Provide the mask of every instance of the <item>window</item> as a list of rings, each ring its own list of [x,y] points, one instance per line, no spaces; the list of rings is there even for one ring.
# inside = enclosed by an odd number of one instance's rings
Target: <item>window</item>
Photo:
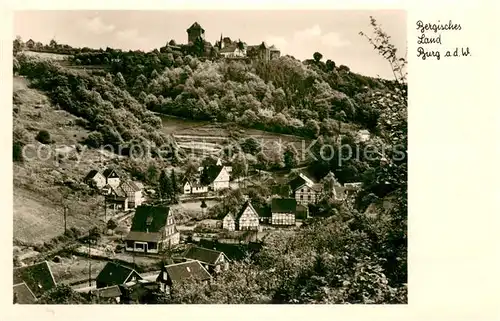
[[[311,195],[309,193],[308,198],[308,200],[311,200]]]
[[[303,200],[304,195],[300,195],[300,199]]]

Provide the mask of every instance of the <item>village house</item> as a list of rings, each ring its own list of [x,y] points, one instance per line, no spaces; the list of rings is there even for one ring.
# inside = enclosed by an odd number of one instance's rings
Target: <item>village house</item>
[[[190,260],[190,261],[163,266],[156,280],[163,285],[162,289],[166,292],[169,291],[170,287],[175,284],[178,284],[182,282],[209,282],[212,278],[210,274],[202,265],[199,261]]]
[[[314,204],[318,202],[322,192],[322,187],[320,183],[315,182],[312,178],[301,172],[298,176],[289,183],[292,193],[297,203],[302,204]]]
[[[25,44],[26,48],[30,49],[34,49],[35,45],[35,41],[31,39],[29,39]]]
[[[121,297],[123,294],[120,288],[120,286],[116,285],[105,287],[96,289],[91,291],[91,295],[95,298],[97,304],[116,304],[120,303]]]
[[[27,266],[15,268],[13,270],[13,294],[14,303],[19,304],[31,304],[40,298],[43,294],[56,286],[56,282],[53,275],[50,267],[47,261]]]
[[[96,187],[98,189],[102,189],[106,184],[106,179],[103,175],[103,174],[96,170],[91,170],[84,179],[84,183],[85,183],[92,187]]]
[[[142,278],[135,270],[125,266],[119,264],[114,262],[108,262],[101,271],[98,275],[96,279],[96,288],[105,288],[110,287],[116,285],[120,285],[124,284],[128,282],[135,281],[142,279]]]
[[[230,177],[229,168],[226,166],[217,166],[218,172],[211,184],[212,190],[216,191],[229,188],[231,186],[229,185]]]
[[[258,213],[252,205],[250,201],[246,201],[236,216],[234,216],[229,212],[223,219],[223,228],[230,231],[239,230],[258,230],[260,218]]]
[[[177,230],[174,218],[170,211],[170,207],[158,206],[152,206],[142,205],[136,208],[136,212],[132,220],[132,225],[129,233],[126,238],[126,250],[131,251],[147,253],[157,253],[172,246],[179,244],[180,240],[180,234]]]
[[[128,207],[133,208],[135,208],[141,205],[143,200],[142,191],[142,190],[135,182],[129,181],[124,181],[126,182],[122,182],[118,189],[121,189],[126,196],[127,196],[128,202]]]
[[[292,198],[274,198],[271,202],[271,213],[272,211],[271,223],[272,225],[283,226],[295,226],[296,215],[297,201]]]
[[[105,169],[102,174],[105,178],[106,182],[106,184],[111,186],[115,188],[119,186],[120,184],[120,178],[118,174],[114,169],[110,168],[106,169]]]
[[[113,208],[113,210],[120,210],[127,211],[129,208],[129,197],[123,189],[119,187],[114,187],[108,184],[102,188],[102,192],[105,196],[106,206],[111,205]]]
[[[207,193],[208,191],[208,186],[203,186],[198,178],[195,180],[191,182],[190,181],[186,181],[183,187],[183,190],[184,194],[196,194]]]
[[[222,223],[222,228],[229,231],[235,231],[236,229],[236,220],[234,216],[230,213],[229,213],[223,218]]]
[[[205,269],[211,273],[217,273],[229,269],[229,260],[227,256],[223,252],[204,248],[195,246],[190,246],[184,253],[182,256],[185,260],[193,260],[198,261],[202,264]]]

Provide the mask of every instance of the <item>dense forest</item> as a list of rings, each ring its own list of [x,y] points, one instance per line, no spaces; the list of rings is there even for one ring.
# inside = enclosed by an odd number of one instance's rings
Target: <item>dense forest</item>
[[[29,78],[32,86],[45,92],[54,104],[79,117],[82,125],[92,131],[84,143],[91,147],[109,144],[119,147],[135,142],[151,146],[171,146],[173,164],[185,156],[175,148],[172,138],[159,132],[161,120],[154,112],[198,120],[205,120],[314,139],[318,142],[312,149],[313,154],[319,155],[323,146],[350,147],[354,155],[340,163],[337,154],[331,160],[312,160],[309,167],[319,175],[333,171],[341,182],[362,181],[365,185],[354,201],[333,208],[327,201],[318,205],[327,217],[311,219],[294,235],[283,233],[266,240],[262,250],[255,256],[234,264],[229,272],[221,275],[210,285],[191,283],[175,288],[170,296],[157,298],[159,303],[403,303],[407,301],[407,91],[405,70],[406,61],[390,43],[390,38],[372,17],[373,35],[361,34],[390,65],[396,78],[389,80],[367,77],[351,72],[347,66],[338,66],[330,59],[323,63],[321,53],[312,53],[312,59],[302,62],[288,55],[268,62],[239,62],[181,53],[167,47],[150,52],[113,50],[73,50],[69,63],[81,66],[101,66],[100,70],[90,73],[73,70],[59,64],[17,53],[14,59],[14,72]],[[374,217],[363,214],[367,206],[389,198],[394,206]],[[358,142],[352,133],[359,129],[368,129],[373,137],[367,142]],[[258,148],[243,147],[260,164],[270,161],[259,154]],[[57,302],[56,295],[50,293],[45,302]],[[374,152],[369,157],[363,151],[370,147]],[[23,143],[14,137],[14,145]],[[286,167],[282,157],[279,161]]]

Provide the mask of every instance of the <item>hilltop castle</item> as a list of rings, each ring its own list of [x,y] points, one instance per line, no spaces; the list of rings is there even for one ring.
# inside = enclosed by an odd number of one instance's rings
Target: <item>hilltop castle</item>
[[[203,55],[208,56],[217,54],[228,59],[243,59],[247,58],[251,59],[268,61],[280,57],[280,50],[273,45],[270,46],[263,42],[257,45],[248,45],[244,42],[240,41],[233,41],[228,37],[220,36],[220,40],[215,42],[214,46],[209,42],[205,40],[205,31],[201,25],[197,22],[195,22],[186,30],[188,37],[187,46],[191,47],[199,46],[199,52],[203,52]],[[174,48],[179,46],[171,44],[167,46]]]

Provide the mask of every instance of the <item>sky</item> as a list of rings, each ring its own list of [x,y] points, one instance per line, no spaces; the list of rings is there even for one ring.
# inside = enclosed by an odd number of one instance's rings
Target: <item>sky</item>
[[[406,12],[399,10],[384,10],[362,11],[358,10],[284,11],[123,11],[17,11],[14,16],[14,36],[21,36],[24,41],[31,39],[47,43],[53,38],[59,43],[79,47],[102,48],[106,47],[147,51],[164,46],[172,38],[178,43],[187,43],[187,28],[196,21],[205,29],[205,39],[213,44],[220,38],[221,34],[234,40],[240,39],[250,45],[259,44],[263,41],[280,49],[282,55],[288,54],[302,60],[312,58],[314,52],[319,51],[323,56],[323,60],[332,59],[338,66],[342,64],[347,66],[354,72],[375,77],[392,78],[392,72],[388,63],[378,55],[364,37],[360,36],[359,31],[371,34],[370,15],[375,18],[390,37],[402,57],[406,51],[407,43]]]

